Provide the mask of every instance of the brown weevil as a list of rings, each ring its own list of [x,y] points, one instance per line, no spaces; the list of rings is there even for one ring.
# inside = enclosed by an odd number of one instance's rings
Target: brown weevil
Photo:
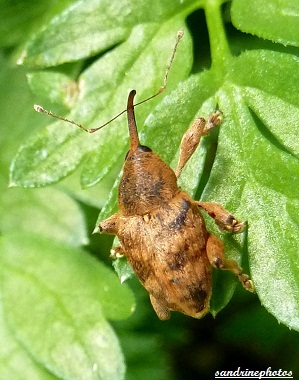
[[[220,229],[232,232],[241,232],[246,224],[239,221],[219,204],[196,201],[178,187],[177,181],[183,168],[197,147],[201,138],[221,123],[222,115],[220,111],[213,113],[208,120],[197,117],[181,139],[179,162],[175,172],[149,147],[140,144],[135,120],[133,99],[136,93],[134,89],[129,94],[126,108],[130,139],[130,147],[126,157],[118,193],[118,201],[119,211],[99,224],[98,230],[103,233],[117,235],[120,245],[113,251],[126,257],[141,283],[149,293],[152,305],[158,317],[162,320],[168,319],[171,311],[177,311],[198,319],[208,312],[212,288],[212,268],[228,270],[237,276],[246,290],[254,291],[253,285],[236,261],[225,259],[223,242],[207,230],[202,214],[202,209],[213,218]],[[169,65],[164,80],[164,85],[157,94],[165,88]],[[54,115],[38,106],[37,111]],[[88,131],[93,132],[98,129]]]
[[[131,91],[128,98],[127,110],[130,139],[130,149],[126,157],[119,189],[118,198],[119,211],[99,224],[101,233],[116,234],[121,244],[115,250],[126,257],[140,281],[149,293],[152,306],[161,320],[169,319],[170,311],[178,311],[196,318],[201,317],[208,311],[212,288],[211,267],[232,271],[236,275],[247,290],[253,291],[253,284],[243,272],[235,260],[225,260],[223,243],[215,236],[207,232],[201,210],[206,211],[215,221],[220,228],[232,232],[241,232],[245,224],[240,222],[219,204],[196,201],[178,187],[177,180],[184,166],[196,148],[201,138],[221,122],[221,113],[217,112],[211,115],[208,121],[202,118],[197,118],[184,135],[181,142],[179,163],[175,172],[155,153],[148,147],[140,144],[135,121],[133,99],[136,91]]]

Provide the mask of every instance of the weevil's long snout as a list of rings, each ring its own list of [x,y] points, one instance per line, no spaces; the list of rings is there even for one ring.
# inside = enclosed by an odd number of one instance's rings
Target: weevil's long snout
[[[131,90],[129,94],[127,104],[127,115],[129,131],[130,139],[130,151],[133,151],[137,149],[140,144],[137,128],[136,123],[134,111],[134,103],[133,103],[136,92],[135,90]]]

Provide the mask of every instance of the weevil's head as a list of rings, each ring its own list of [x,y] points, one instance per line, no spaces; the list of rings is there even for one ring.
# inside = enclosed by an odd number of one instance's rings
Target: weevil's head
[[[119,207],[125,215],[144,215],[154,208],[164,205],[178,193],[177,179],[173,170],[155,153],[148,147],[140,144],[134,113],[134,107],[133,100],[136,92],[134,90],[130,92],[128,99],[127,111],[130,141],[130,149],[127,154],[123,170],[123,174],[119,188]]]

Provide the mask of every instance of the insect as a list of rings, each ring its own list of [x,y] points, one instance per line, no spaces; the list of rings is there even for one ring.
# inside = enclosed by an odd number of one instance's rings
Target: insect
[[[120,245],[113,250],[113,254],[125,255],[141,283],[149,293],[150,300],[157,315],[161,320],[169,319],[171,311],[177,311],[195,318],[200,318],[208,312],[212,288],[212,268],[228,270],[237,276],[244,288],[252,292],[254,288],[252,282],[242,270],[236,261],[225,259],[223,242],[207,231],[201,211],[206,212],[213,218],[220,229],[236,233],[242,231],[246,224],[239,221],[219,204],[193,200],[189,195],[178,187],[177,181],[185,165],[194,152],[201,139],[222,122],[222,115],[220,111],[214,112],[207,120],[197,117],[181,139],[179,161],[175,172],[155,153],[148,147],[140,144],[134,113],[134,98],[136,91],[132,90],[129,94],[126,108],[129,132],[130,147],[126,157],[118,193],[118,201],[119,211],[100,223],[97,228],[101,233],[117,235]],[[164,80],[164,85],[155,96],[163,90],[166,85],[169,65]],[[171,64],[178,41],[181,36],[178,37],[170,64]],[[48,111],[36,109],[49,115]],[[100,128],[96,128],[87,132],[94,132]],[[74,124],[85,130],[85,128],[71,121]]]

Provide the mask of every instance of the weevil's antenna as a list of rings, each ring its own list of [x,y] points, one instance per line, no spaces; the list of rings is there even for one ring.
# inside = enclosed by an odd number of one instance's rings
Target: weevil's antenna
[[[162,93],[166,88],[168,79],[169,72],[171,67],[174,60],[175,55],[177,50],[178,45],[183,36],[184,32],[182,29],[178,31],[176,38],[176,40],[172,53],[168,66],[167,66],[163,81],[163,84],[157,92],[149,97],[139,102],[134,105],[135,107],[143,103],[148,101]]]
[[[76,126],[88,133],[93,133],[101,129],[116,119],[127,111],[127,109],[124,110],[105,123],[98,127],[89,129],[86,128],[82,125],[72,120],[63,117],[53,113],[45,109],[39,105],[34,105],[34,110],[37,112],[42,113],[57,119],[67,122]],[[155,97],[162,93],[166,88],[170,69],[174,60],[178,45],[183,36],[184,32],[181,28],[177,34],[175,43],[169,63],[166,69],[165,76],[164,74],[163,84],[156,93],[132,106],[135,107],[150,100]]]
[[[34,109],[36,112],[43,113],[47,115],[69,123],[79,127],[81,129],[88,133],[93,133],[101,129],[116,119],[124,113],[128,111],[126,110],[124,110],[114,117],[99,127],[95,128],[88,129],[86,128],[82,125],[72,120],[68,119],[56,114],[52,113],[52,112],[45,109],[42,106],[38,105],[34,105]]]

